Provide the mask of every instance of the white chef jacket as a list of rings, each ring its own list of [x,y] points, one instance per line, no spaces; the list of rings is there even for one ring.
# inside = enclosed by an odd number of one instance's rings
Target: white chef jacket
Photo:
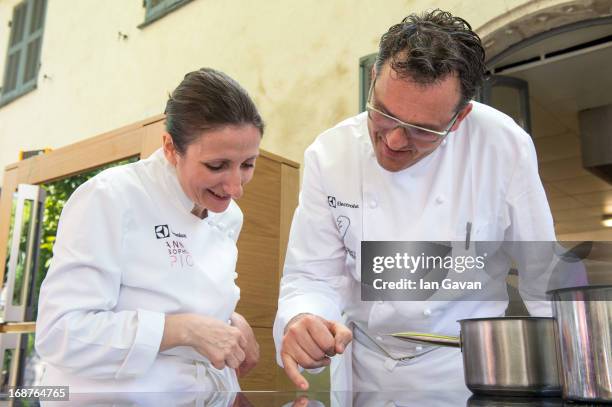
[[[41,287],[36,335],[36,350],[47,364],[42,380],[45,385],[70,385],[70,392],[198,391],[239,389],[234,369],[216,370],[206,358],[190,347],[178,347],[159,353],[164,327],[165,314],[196,313],[228,322],[239,298],[239,288],[235,285],[237,252],[236,243],[242,224],[242,212],[234,201],[223,213],[210,213],[203,220],[191,214],[194,204],[183,192],[175,172],[160,149],[147,159],[106,170],[79,186],[65,205],[60,219],[53,257],[48,273]]]
[[[553,241],[555,237],[551,214],[538,173],[535,150],[530,137],[511,118],[488,106],[472,101],[473,109],[456,131],[450,133],[436,150],[411,167],[398,172],[385,171],[377,162],[368,132],[366,112],[350,118],[321,134],[305,152],[303,181],[299,202],[292,224],[274,329],[277,357],[286,323],[298,313],[312,313],[334,321],[356,321],[366,328],[376,342],[391,351],[401,349],[404,356],[422,353],[424,346],[406,344],[378,334],[402,331],[413,331],[459,335],[459,325],[456,321],[463,318],[502,316],[507,305],[507,295],[496,301],[360,301],[360,241],[465,241],[467,221],[472,223],[471,241]],[[344,381],[331,382],[334,390],[401,390],[437,388],[465,388],[460,350],[442,348],[400,364],[353,341],[352,365],[345,360],[336,371],[344,369]],[[531,284],[543,270],[530,268],[527,262],[518,265],[521,293],[531,314],[543,316],[551,314],[550,304],[537,300],[542,287]],[[488,273],[508,273],[510,258],[499,256],[497,264],[488,263]],[[502,281],[505,294],[505,277]]]

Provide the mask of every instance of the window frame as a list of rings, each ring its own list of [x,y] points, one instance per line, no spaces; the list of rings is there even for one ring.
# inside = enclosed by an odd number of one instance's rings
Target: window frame
[[[176,10],[189,3],[194,0],[161,0],[160,3],[154,6],[151,6],[151,0],[143,0],[143,6],[145,9],[145,19],[143,23],[138,26],[138,28],[143,28],[162,18],[166,15]]]

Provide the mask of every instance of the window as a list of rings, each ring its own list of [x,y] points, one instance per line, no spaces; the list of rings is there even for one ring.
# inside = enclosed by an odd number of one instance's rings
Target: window
[[[363,57],[359,61],[359,84],[360,88],[359,93],[359,104],[360,102],[359,111],[361,112],[365,111],[365,107],[371,82],[371,70],[375,63],[376,59],[377,53],[373,53]]]
[[[37,79],[40,63],[40,55],[43,35],[44,17],[46,9],[46,0],[25,0],[15,6],[13,10],[6,62],[4,69],[4,76],[0,98],[0,106],[8,103],[18,97],[36,88]]]
[[[138,27],[141,28],[159,19],[169,13],[188,3],[193,0],[144,0],[144,6],[146,9],[145,22]]]

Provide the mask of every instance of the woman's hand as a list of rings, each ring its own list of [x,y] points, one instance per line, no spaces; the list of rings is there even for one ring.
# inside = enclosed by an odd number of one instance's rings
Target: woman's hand
[[[239,378],[247,375],[249,371],[255,367],[259,360],[260,356],[260,347],[256,340],[254,333],[252,329],[244,317],[238,313],[234,312],[231,317],[231,324],[239,329],[246,340],[247,345],[245,349],[245,358],[236,371]]]
[[[245,360],[248,341],[239,328],[213,318],[195,314],[176,314],[174,315],[166,315],[164,331],[160,348],[160,352],[176,346],[191,346],[199,353],[206,357],[216,369],[222,369],[226,366],[237,370]]]

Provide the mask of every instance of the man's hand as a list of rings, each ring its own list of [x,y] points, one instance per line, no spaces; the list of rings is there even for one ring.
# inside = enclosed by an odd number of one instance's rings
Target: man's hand
[[[309,385],[306,379],[300,374],[298,365],[304,368],[317,368],[327,366],[331,363],[330,357],[343,352],[352,339],[352,333],[345,325],[327,320],[313,314],[300,314],[289,321],[286,327],[281,347],[281,358],[287,375],[297,387],[303,390],[307,390]]]
[[[236,370],[238,377],[243,377],[247,375],[249,371],[255,367],[259,360],[260,356],[260,347],[256,340],[254,333],[252,329],[244,317],[238,313],[234,312],[231,317],[231,324],[239,329],[246,341],[245,354],[245,359]]]

